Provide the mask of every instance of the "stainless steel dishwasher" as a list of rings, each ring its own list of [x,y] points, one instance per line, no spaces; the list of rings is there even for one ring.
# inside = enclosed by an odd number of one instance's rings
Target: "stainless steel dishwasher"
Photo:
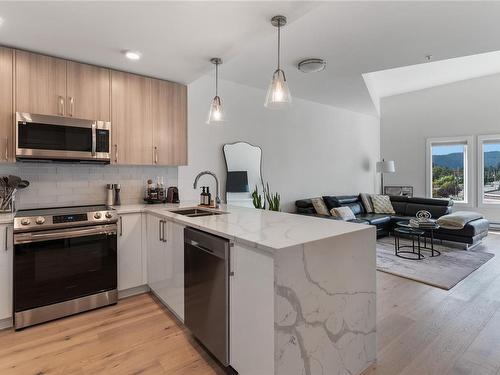
[[[185,257],[184,261],[185,273],[185,324],[194,336],[226,367],[229,365],[229,240],[188,227],[184,229],[184,247]]]

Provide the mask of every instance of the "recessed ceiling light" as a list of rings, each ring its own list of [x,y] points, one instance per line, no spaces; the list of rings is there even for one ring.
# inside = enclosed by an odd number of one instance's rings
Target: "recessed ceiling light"
[[[137,51],[128,50],[124,51],[124,53],[127,58],[131,60],[139,60],[141,57],[143,55],[139,52]]]

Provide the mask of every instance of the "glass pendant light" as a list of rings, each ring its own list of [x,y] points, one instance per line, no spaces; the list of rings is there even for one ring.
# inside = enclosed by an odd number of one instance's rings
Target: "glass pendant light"
[[[278,109],[287,108],[290,104],[292,100],[290,92],[286,81],[286,77],[284,71],[280,67],[280,30],[282,26],[285,26],[287,21],[285,16],[278,15],[273,17],[271,20],[272,25],[278,28],[277,68],[273,74],[272,80],[269,86],[265,102],[265,107],[273,109]]]
[[[218,66],[222,63],[222,59],[218,58],[213,58],[210,60],[215,66],[216,73],[215,86],[215,96],[212,101],[206,123],[209,124],[213,124],[220,123],[224,122],[225,118],[221,99],[218,95]]]

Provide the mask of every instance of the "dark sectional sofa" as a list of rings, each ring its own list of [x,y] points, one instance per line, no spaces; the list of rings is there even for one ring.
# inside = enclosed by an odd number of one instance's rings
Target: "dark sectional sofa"
[[[349,206],[357,218],[352,222],[374,225],[377,229],[377,236],[381,237],[389,234],[395,226],[398,221],[413,219],[419,210],[424,210],[429,211],[435,220],[442,216],[451,213],[453,204],[453,200],[442,199],[420,198],[412,198],[400,196],[391,196],[390,199],[396,214],[386,214],[366,213],[364,206],[359,195],[351,195],[349,196],[331,196],[324,200],[329,210],[334,207]],[[489,227],[489,221],[483,218],[471,221],[461,229],[457,230],[453,230],[441,228],[434,232],[435,238],[443,240],[462,243],[468,246],[475,245],[483,238],[487,236]],[[312,203],[311,199],[296,200],[296,209],[299,214],[311,215],[331,219],[338,219],[332,216],[318,215]]]

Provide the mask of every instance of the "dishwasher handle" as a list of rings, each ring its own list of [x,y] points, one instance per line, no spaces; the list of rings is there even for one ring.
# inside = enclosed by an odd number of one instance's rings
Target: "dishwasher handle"
[[[229,247],[229,242],[227,239],[220,237],[204,232],[190,228],[185,228],[184,233],[184,238],[185,246],[189,246],[222,259],[228,259]]]

